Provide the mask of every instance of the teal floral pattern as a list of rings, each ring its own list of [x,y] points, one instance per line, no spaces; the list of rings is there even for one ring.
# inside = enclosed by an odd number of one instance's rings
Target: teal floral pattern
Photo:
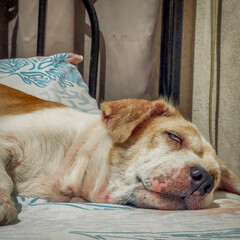
[[[55,81],[59,78],[59,83],[64,89],[68,86],[74,87],[75,82],[79,87],[87,88],[86,84],[83,84],[82,80],[79,76],[78,72],[76,70],[75,66],[71,65],[64,60],[71,57],[69,54],[65,53],[63,54],[58,54],[51,56],[42,58],[16,59],[12,59],[4,60],[0,61],[0,74],[6,74],[7,76],[16,75],[20,77],[26,84],[34,84],[39,87],[46,87],[50,82]]]

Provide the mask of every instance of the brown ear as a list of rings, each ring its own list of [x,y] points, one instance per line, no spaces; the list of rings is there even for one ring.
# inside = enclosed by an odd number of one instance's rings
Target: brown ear
[[[102,120],[104,124],[108,130],[110,135],[115,142],[122,143],[126,141],[129,137],[134,129],[141,123],[145,120],[151,117],[161,115],[169,116],[174,112],[178,112],[174,108],[163,100],[151,101],[146,100],[128,99],[123,100],[106,102],[102,103],[101,107],[102,113]]]
[[[240,181],[238,177],[226,166],[221,162],[220,163],[221,175],[221,179],[219,187],[219,189],[223,190],[240,195]]]

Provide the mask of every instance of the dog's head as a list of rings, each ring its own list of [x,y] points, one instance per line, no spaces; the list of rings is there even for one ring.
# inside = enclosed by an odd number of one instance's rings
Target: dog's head
[[[221,188],[233,192],[240,193],[240,185],[237,178],[218,158],[214,150],[211,146],[202,136],[196,127],[191,123],[184,119],[180,113],[171,105],[163,100],[152,101],[127,99],[118,101],[106,102],[102,104],[102,120],[110,135],[114,143],[109,156],[109,162],[111,169],[111,174],[108,186],[110,193],[109,202],[122,203],[128,202],[137,206],[162,209],[192,209],[205,208],[212,202],[214,189]]]

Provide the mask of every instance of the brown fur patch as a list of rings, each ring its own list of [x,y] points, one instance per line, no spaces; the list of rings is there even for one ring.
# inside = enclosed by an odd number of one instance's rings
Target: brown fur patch
[[[66,106],[60,103],[53,102],[49,101],[46,101],[30,95],[4,85],[0,84],[0,94],[1,98],[0,105],[0,116],[7,115],[15,115],[28,113],[48,108],[65,107],[67,107]]]
[[[163,100],[159,99],[160,100],[153,101],[133,99],[126,99],[118,101],[106,102],[101,105],[102,113],[102,120],[109,132],[113,140],[117,143],[124,143],[131,135],[134,129],[146,121],[152,118],[160,116],[170,117],[175,116],[180,116],[179,112],[172,106]]]

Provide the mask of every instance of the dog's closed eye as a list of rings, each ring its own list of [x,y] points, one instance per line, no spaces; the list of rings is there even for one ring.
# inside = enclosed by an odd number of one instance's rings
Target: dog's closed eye
[[[168,132],[168,136],[173,140],[177,142],[181,145],[182,145],[183,141],[181,138],[174,134],[170,132]]]

